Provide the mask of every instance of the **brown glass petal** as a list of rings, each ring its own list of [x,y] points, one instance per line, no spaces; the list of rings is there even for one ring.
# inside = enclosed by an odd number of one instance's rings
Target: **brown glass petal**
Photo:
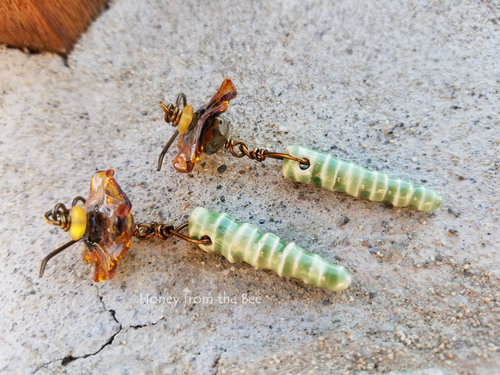
[[[114,277],[117,261],[123,257],[128,249],[135,229],[134,221],[131,212],[132,205],[113,177],[114,171],[110,169],[106,171],[99,171],[92,177],[89,196],[85,204],[87,215],[87,228],[83,238],[85,245],[83,255],[85,260],[94,265],[94,281],[98,282]]]
[[[213,119],[222,113],[226,111],[229,105],[229,101],[236,97],[237,93],[230,79],[225,79],[218,91],[213,97],[208,104],[202,107],[195,112],[193,120],[186,133],[182,134],[179,139],[179,151],[173,162],[174,167],[181,172],[192,172],[194,165],[199,159],[200,155],[203,150],[203,136],[206,130],[215,123]]]

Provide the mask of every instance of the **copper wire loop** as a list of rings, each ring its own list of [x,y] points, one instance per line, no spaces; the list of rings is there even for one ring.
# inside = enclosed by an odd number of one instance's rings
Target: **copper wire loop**
[[[246,143],[242,141],[235,141],[232,139],[228,139],[225,144],[225,148],[230,151],[231,154],[236,157],[239,158],[246,156],[251,159],[260,162],[264,161],[267,158],[282,159],[280,160],[287,159],[292,160],[298,162],[302,166],[306,168],[311,164],[307,158],[299,158],[289,154],[283,153],[271,152],[265,149],[255,148],[250,151]]]
[[[179,232],[188,226],[189,222],[186,222],[175,228],[172,225],[162,224],[155,222],[149,223],[136,223],[136,230],[133,235],[139,238],[146,239],[154,236],[166,239],[172,236],[175,236],[184,240],[196,244],[209,245],[212,243],[209,237],[204,237],[201,239],[196,239],[185,235]]]
[[[63,203],[57,203],[53,209],[46,212],[44,216],[44,220],[50,225],[59,226],[62,230],[68,231],[71,225],[71,221],[69,211]],[[86,201],[83,197],[79,196],[73,199],[71,207],[75,206],[79,201],[83,203]]]
[[[177,97],[175,104],[171,103],[167,104],[167,105],[161,101],[157,104],[164,110],[165,114],[164,118],[167,123],[172,123],[173,126],[177,126],[180,120],[183,110],[180,108],[181,100],[184,108],[187,104],[187,100],[184,93],[180,93]]]

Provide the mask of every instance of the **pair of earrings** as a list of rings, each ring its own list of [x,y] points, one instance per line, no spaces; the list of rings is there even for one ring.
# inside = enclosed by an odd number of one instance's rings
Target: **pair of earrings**
[[[205,251],[221,254],[231,262],[243,261],[259,269],[269,269],[284,277],[297,278],[308,284],[335,291],[343,290],[350,285],[351,277],[345,268],[305,251],[294,243],[285,243],[272,233],[263,233],[251,224],[239,222],[226,214],[212,211],[199,207],[193,210],[188,221],[176,227],[167,224],[135,222],[131,213],[132,205],[114,178],[114,170],[98,171],[91,179],[88,199],[79,196],[74,199],[70,209],[60,202],[44,216],[45,221],[70,233],[71,241],[48,254],[41,263],[40,274],[41,278],[50,259],[80,240],[84,243],[83,259],[94,265],[94,280],[98,282],[114,277],[117,263],[126,253],[133,237],[148,238],[155,236],[164,239],[174,236],[195,244]],[[176,130],[161,153],[158,162],[159,171],[166,152],[179,134],[179,151],[173,162],[175,169],[181,172],[191,172],[202,153],[212,154],[224,147],[237,157],[249,157],[260,162],[268,158],[283,159],[283,176],[297,181],[375,201],[385,201],[399,207],[410,206],[425,211],[430,211],[438,207],[441,199],[433,190],[404,181],[342,161],[330,155],[310,150],[300,146],[289,146],[283,154],[257,148],[250,150],[244,142],[230,139],[230,123],[218,116],[227,110],[230,100],[236,96],[236,91],[231,81],[227,78],[208,104],[194,112],[192,106],[188,105],[185,94],[179,94],[175,104],[159,104],[165,112],[165,121],[174,125]],[[187,236],[181,232],[188,227]]]

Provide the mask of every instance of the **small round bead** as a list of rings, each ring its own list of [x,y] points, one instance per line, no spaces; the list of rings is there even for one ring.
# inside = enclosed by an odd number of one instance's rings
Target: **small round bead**
[[[215,118],[209,119],[206,123],[206,129],[205,129],[201,143],[203,147],[202,149],[204,153],[209,154],[213,154],[222,148],[229,137],[231,128],[230,127],[230,123],[226,120],[222,118]]]
[[[188,129],[190,124],[191,124],[193,117],[193,108],[191,105],[187,105],[187,106],[183,108],[182,114],[178,125],[178,130],[180,134],[184,134]]]
[[[72,240],[77,240],[81,239],[85,232],[86,228],[87,220],[87,216],[85,211],[82,206],[73,206],[70,210],[71,224],[69,230],[69,235]]]

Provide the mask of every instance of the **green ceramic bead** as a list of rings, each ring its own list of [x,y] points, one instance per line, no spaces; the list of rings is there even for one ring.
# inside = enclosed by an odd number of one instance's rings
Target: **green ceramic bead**
[[[441,197],[434,190],[399,179],[393,178],[383,173],[366,169],[355,164],[342,161],[328,154],[311,150],[295,145],[287,148],[286,152],[296,157],[307,158],[310,162],[310,166],[303,170],[297,162],[285,158],[282,170],[284,176],[296,181],[317,186],[333,191],[342,192],[355,197],[363,198],[373,201],[381,201],[388,202],[397,207],[409,206],[426,212],[435,210],[441,204]]]
[[[251,224],[238,222],[226,214],[211,211],[198,206],[192,213],[189,220],[189,235],[197,240],[207,235],[211,240],[211,245],[199,245],[204,251],[221,254],[232,263],[242,261],[248,263],[257,269],[266,269],[275,271],[279,276],[297,278],[308,284],[335,291],[343,290],[350,285],[351,277],[344,267],[330,263],[318,256],[307,252],[294,243],[285,244],[275,235],[271,233],[263,233]]]

